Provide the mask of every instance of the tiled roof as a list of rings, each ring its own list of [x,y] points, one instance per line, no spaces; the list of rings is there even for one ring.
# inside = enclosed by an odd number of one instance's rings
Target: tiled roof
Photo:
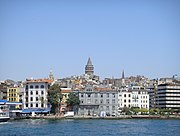
[[[45,83],[43,82],[47,83],[51,83],[54,82],[50,79],[26,79],[26,80],[25,84],[30,83]]]
[[[72,90],[61,90],[61,93],[68,93],[72,92]]]

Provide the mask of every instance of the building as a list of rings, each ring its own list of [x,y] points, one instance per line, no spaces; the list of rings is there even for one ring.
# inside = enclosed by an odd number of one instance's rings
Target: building
[[[67,105],[66,102],[69,97],[69,95],[72,91],[71,88],[61,88],[61,93],[63,96],[61,103],[60,112],[62,113],[63,112],[64,113],[70,109],[67,109]]]
[[[87,85],[85,89],[81,91],[79,91],[79,97],[80,103],[78,113],[81,116],[96,116],[100,114],[101,112],[105,112],[107,116],[115,116],[117,115],[118,103],[117,99],[118,97],[118,93],[116,90],[112,90],[107,88],[94,88],[90,85]]]
[[[23,103],[24,107],[24,109],[26,109],[31,108],[29,109],[38,108],[48,108],[48,99],[47,101],[48,90],[50,87],[51,82],[52,84],[52,80],[48,79],[27,79],[25,83],[24,84],[24,94],[25,98]]]
[[[143,89],[138,89],[140,90],[135,89],[130,91],[132,91],[132,107],[137,107],[141,109],[148,109],[149,111],[149,95],[147,90]]]
[[[86,66],[85,67],[85,74],[90,75],[94,75],[94,69],[91,59],[89,58]]]
[[[23,87],[8,87],[7,90],[7,100],[10,102],[21,102],[22,104],[23,99],[24,91]],[[21,108],[23,107],[19,107],[19,105],[15,108]]]
[[[133,89],[124,88],[120,90],[119,89],[118,96],[118,106],[119,111],[123,111],[121,110],[126,107],[129,108],[133,107],[141,109],[148,109],[149,111],[149,95],[147,91],[147,90],[139,88],[140,89],[135,88],[137,89],[131,88]]]
[[[157,108],[166,108],[179,109],[180,107],[180,85],[178,84],[172,84],[169,83],[165,84],[161,84],[157,86],[157,90],[156,99]]]

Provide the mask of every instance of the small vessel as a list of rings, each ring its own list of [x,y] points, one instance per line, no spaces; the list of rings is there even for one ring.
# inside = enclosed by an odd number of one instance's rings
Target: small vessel
[[[10,119],[9,114],[9,106],[7,105],[0,105],[0,122],[5,122],[9,120]]]

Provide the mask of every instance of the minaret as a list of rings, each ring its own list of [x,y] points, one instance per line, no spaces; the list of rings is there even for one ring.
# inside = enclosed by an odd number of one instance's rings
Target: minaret
[[[125,86],[125,78],[124,71],[123,69],[122,76],[122,85]]]
[[[54,81],[54,77],[53,74],[52,69],[50,70],[49,79],[50,79]]]
[[[87,65],[85,67],[85,74],[89,75],[93,75],[94,73],[94,68],[92,64],[92,62],[90,58],[90,56],[87,63]]]
[[[122,79],[124,79],[125,75],[124,77],[124,71],[123,69],[122,75]]]

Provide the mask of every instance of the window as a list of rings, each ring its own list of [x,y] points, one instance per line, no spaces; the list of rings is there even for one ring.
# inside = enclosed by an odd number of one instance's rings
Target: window
[[[113,99],[112,102],[112,104],[115,104],[115,99]]]
[[[98,100],[96,98],[95,100],[95,104],[98,104]]]
[[[44,88],[44,85],[41,85],[41,88]]]
[[[33,89],[33,85],[30,85],[30,89]]]
[[[26,90],[28,90],[28,85],[26,85]]]
[[[37,85],[34,87],[37,89],[40,87]]]
[[[31,95],[33,95],[33,92],[31,90]]]
[[[26,98],[26,102],[28,102],[28,98]]]
[[[44,106],[44,104],[41,104],[42,109]]]
[[[91,97],[91,94],[88,94],[88,97]]]
[[[126,102],[126,99],[123,101]]]
[[[109,98],[109,93],[106,94],[107,98]]]
[[[31,107],[33,107],[33,104],[31,104]]]
[[[101,98],[100,103],[103,104],[103,99],[102,100]]]
[[[129,100],[129,104],[131,102],[130,98]]]
[[[113,98],[115,98],[115,93],[111,94],[113,95]]]
[[[81,100],[82,105],[83,104],[83,100]]]
[[[36,101],[38,101],[38,97],[36,97]]]
[[[106,110],[109,110],[109,106],[106,106]]]
[[[130,103],[129,106],[130,108]]]
[[[30,100],[33,101],[33,97],[31,97]]]
[[[36,107],[38,107],[38,104],[36,104]]]
[[[41,91],[41,94],[44,94],[44,91]]]
[[[103,106],[100,106],[100,109],[103,110]]]
[[[106,104],[109,104],[109,99],[107,99],[106,102]]]
[[[115,106],[112,106],[112,110],[115,110]]]
[[[124,94],[124,97],[126,97],[126,94]]]
[[[131,97],[130,93],[129,96],[130,97]]]
[[[91,101],[89,98],[87,101],[88,104],[92,102]]]
[[[38,91],[36,91],[36,95],[38,95]]]
[[[101,99],[103,96],[103,94],[101,94]]]
[[[26,107],[28,107],[28,104],[26,104]]]
[[[28,91],[26,91],[26,96],[28,96]]]
[[[81,97],[84,97],[83,93],[82,95],[81,93]]]

